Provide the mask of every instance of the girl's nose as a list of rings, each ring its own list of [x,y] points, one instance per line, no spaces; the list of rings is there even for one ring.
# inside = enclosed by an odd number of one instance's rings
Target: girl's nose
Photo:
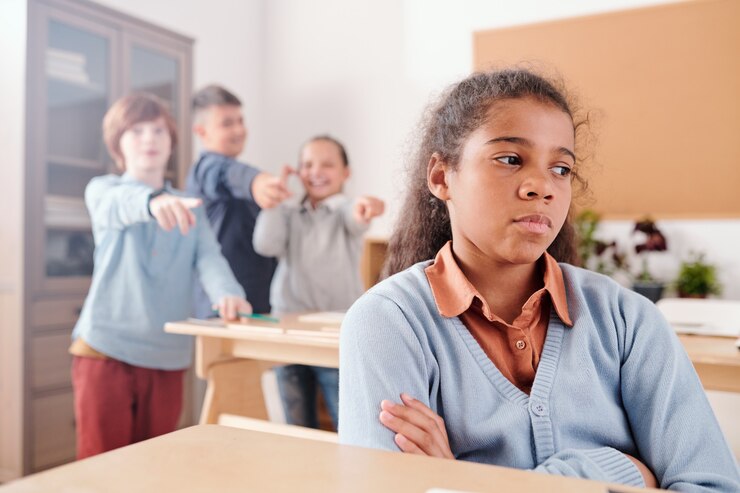
[[[519,197],[524,200],[532,200],[540,198],[548,201],[553,199],[553,193],[552,184],[549,176],[547,175],[548,171],[542,172],[538,170],[527,175],[520,185],[519,190]]]

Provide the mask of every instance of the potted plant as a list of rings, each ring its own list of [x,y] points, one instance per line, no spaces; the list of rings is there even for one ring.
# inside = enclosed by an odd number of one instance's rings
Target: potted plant
[[[576,230],[578,255],[580,266],[606,275],[612,275],[619,270],[627,268],[625,258],[619,251],[615,241],[606,242],[594,237],[602,217],[596,211],[589,209],[584,209],[576,216],[574,225]]]
[[[657,227],[655,221],[649,217],[646,217],[636,223],[632,234],[639,233],[644,235],[645,240],[641,243],[635,245],[635,251],[640,258],[641,256],[640,269],[633,283],[633,290],[645,296],[652,301],[657,302],[661,297],[666,284],[654,278],[649,269],[647,253],[667,250],[667,242],[664,236]]]
[[[690,259],[682,262],[680,265],[678,276],[674,283],[679,297],[686,298],[704,298],[712,294],[717,295],[721,294],[722,287],[717,278],[717,270],[715,266],[704,261],[704,254],[693,253]]]

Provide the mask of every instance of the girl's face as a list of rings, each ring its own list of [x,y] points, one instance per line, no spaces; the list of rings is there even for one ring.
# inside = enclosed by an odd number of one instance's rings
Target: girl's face
[[[171,152],[172,143],[170,133],[163,117],[155,120],[139,122],[135,124],[123,133],[119,142],[120,149],[123,156],[126,170],[135,176],[148,175],[159,173],[163,175]]]
[[[305,145],[301,153],[299,169],[299,175],[310,201],[315,204],[342,191],[343,185],[349,176],[349,169],[344,163],[339,148],[333,142],[325,140],[316,140]]]
[[[515,264],[528,264],[537,260],[556,237],[567,216],[571,200],[571,170],[575,165],[574,146],[574,128],[571,118],[564,112],[553,105],[541,102],[533,98],[523,98],[497,101],[489,108],[487,121],[470,135],[464,144],[458,166],[454,171],[444,164],[444,183],[435,183],[433,166],[430,161],[429,183],[433,193],[438,188],[449,209],[455,251],[463,247],[498,263]]]

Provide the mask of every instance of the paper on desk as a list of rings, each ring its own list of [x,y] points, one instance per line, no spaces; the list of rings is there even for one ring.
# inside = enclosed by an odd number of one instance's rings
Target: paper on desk
[[[689,334],[713,336],[723,336],[736,337],[740,336],[740,327],[726,326],[720,326],[709,324],[690,324],[672,323],[671,325],[678,334]]]
[[[326,312],[320,312],[307,314],[299,316],[298,319],[299,321],[309,323],[315,323],[334,324],[338,325],[341,324],[345,314],[344,312],[328,311]]]

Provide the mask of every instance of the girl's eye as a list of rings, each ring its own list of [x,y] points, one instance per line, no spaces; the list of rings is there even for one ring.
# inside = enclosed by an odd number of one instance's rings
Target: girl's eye
[[[559,175],[564,177],[570,175],[572,171],[570,167],[566,166],[554,166],[556,167],[552,168],[555,173]]]
[[[508,156],[504,156],[496,157],[495,159],[500,162],[504,164],[511,165],[518,165],[522,163],[521,159],[518,156],[512,155]]]

